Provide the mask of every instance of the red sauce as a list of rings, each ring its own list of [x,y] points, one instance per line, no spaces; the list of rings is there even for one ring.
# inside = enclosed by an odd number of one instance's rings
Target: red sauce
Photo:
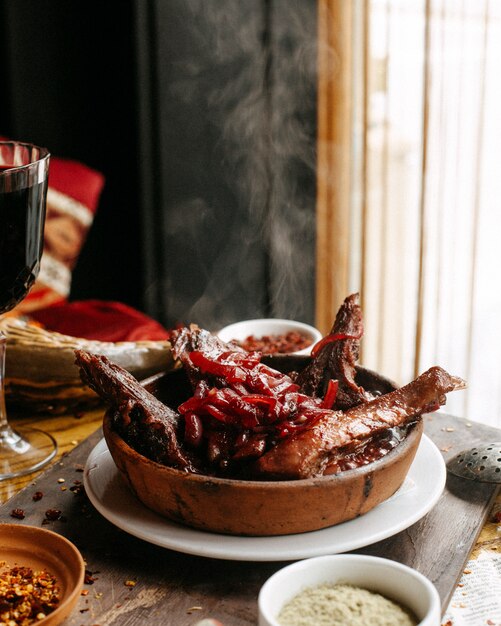
[[[392,428],[385,431],[381,434],[371,439],[366,443],[351,450],[340,450],[340,458],[332,460],[324,471],[324,475],[336,474],[348,470],[363,466],[373,462],[383,457],[396,447],[406,436],[410,425]]]

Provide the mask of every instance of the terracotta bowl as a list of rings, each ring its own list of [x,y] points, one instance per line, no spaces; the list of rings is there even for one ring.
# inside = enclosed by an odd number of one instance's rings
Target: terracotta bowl
[[[366,513],[395,493],[402,484],[418,448],[423,428],[421,420],[409,428],[405,439],[384,457],[368,465],[334,475],[294,481],[252,481],[236,480],[184,473],[151,461],[134,450],[112,429],[112,411],[105,413],[103,428],[106,441],[114,461],[131,490],[144,505],[168,519],[199,529],[233,535],[265,536],[293,534],[316,530],[344,522]],[[182,370],[153,377],[145,382],[146,387],[167,404],[177,406],[187,384]],[[358,379],[367,388],[385,393],[395,388],[391,382],[368,370],[359,368]],[[268,357],[267,362],[284,371],[303,368],[309,357],[275,357]]]
[[[37,626],[55,626],[63,622],[70,614],[79,600],[85,573],[85,565],[81,554],[73,544],[61,535],[51,531],[32,526],[17,524],[0,524],[0,561],[4,561],[11,567],[17,565],[30,567],[35,571],[46,570],[54,575],[60,588],[60,602],[58,608],[41,620],[37,622]]]

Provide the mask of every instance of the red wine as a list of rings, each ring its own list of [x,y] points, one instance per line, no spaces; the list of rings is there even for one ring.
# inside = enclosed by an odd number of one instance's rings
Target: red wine
[[[26,296],[38,274],[41,255],[43,248],[43,229],[45,213],[45,205],[46,185],[44,181],[15,191],[0,191],[0,314],[10,310]],[[7,170],[10,166],[0,165],[0,174]]]

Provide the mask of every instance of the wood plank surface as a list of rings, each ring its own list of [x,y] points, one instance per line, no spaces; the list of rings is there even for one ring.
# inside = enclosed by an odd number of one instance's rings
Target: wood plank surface
[[[92,506],[76,481],[83,481],[82,469],[88,455],[101,436],[99,431],[92,435],[7,502],[0,509],[0,521],[42,526],[58,532],[72,540],[82,552],[94,582],[84,585],[84,592],[75,611],[66,622],[67,626],[158,625],[192,626],[205,617],[217,618],[226,626],[256,625],[257,619],[257,597],[261,586],[268,577],[285,564],[276,562],[260,563],[225,561],[187,555],[160,548],[128,535],[105,520]],[[496,486],[461,480],[450,476],[441,499],[430,513],[410,528],[386,540],[357,551],[387,557],[410,565],[430,578],[438,588],[445,609],[498,490]],[[426,416],[426,431],[447,458],[480,442],[501,440],[501,431],[442,414]],[[49,509],[59,509],[62,515],[60,520],[44,524],[44,514]],[[25,512],[24,520],[15,520],[9,515],[13,508],[22,508]],[[35,503],[31,497],[35,491],[42,491],[45,496]],[[135,582],[133,586],[125,585],[129,581]]]

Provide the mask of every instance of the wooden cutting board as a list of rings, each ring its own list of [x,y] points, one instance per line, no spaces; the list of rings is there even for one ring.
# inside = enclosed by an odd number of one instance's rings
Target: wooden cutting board
[[[217,618],[226,626],[242,626],[255,625],[257,620],[257,597],[260,587],[268,577],[285,564],[276,562],[256,563],[217,560],[183,554],[157,547],[128,535],[108,522],[93,508],[78,482],[83,480],[82,470],[88,455],[101,436],[99,430],[0,508],[0,521],[44,526],[69,538],[78,546],[86,560],[90,574],[79,604],[67,622],[67,626],[139,626],[147,623],[151,626],[191,626],[205,617]],[[445,609],[498,490],[496,486],[461,480],[449,475],[446,487],[440,500],[428,515],[406,530],[390,538],[356,552],[392,558],[413,567],[429,578],[437,587]],[[501,441],[501,431],[444,414],[434,414],[425,418],[425,430],[448,460],[461,450],[482,442]],[[61,519],[44,524],[45,513],[49,508],[61,511]],[[16,521],[10,514],[16,507],[25,511],[25,519]],[[36,503],[32,496],[38,490],[45,495]]]

